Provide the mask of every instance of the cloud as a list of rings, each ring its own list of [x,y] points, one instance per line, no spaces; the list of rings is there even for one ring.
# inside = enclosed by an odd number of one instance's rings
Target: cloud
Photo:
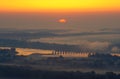
[[[81,42],[80,47],[80,48],[85,49],[89,49],[91,51],[103,53],[107,53],[109,48],[111,45],[111,43],[110,42],[106,42],[94,41],[95,42],[87,41],[88,40]]]

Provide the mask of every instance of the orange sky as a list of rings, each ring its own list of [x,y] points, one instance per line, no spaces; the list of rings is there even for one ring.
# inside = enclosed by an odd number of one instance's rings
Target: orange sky
[[[0,0],[0,12],[82,12],[97,11],[120,11],[120,0]]]

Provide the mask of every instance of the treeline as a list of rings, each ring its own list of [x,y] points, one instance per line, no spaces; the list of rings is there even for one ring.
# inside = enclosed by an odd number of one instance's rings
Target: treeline
[[[120,79],[120,74],[116,74],[112,72],[107,72],[104,74],[98,74],[93,71],[89,72],[85,72],[85,73],[78,71],[74,72],[70,71],[72,72],[60,71],[48,71],[34,70],[28,67],[20,66],[0,66],[0,79],[2,78],[19,79]]]

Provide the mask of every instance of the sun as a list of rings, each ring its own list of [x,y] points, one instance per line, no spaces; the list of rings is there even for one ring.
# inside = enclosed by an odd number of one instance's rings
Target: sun
[[[65,19],[59,19],[58,22],[61,23],[66,23],[68,21]]]

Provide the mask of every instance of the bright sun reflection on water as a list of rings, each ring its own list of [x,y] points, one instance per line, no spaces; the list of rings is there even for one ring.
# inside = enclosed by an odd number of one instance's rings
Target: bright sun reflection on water
[[[16,51],[20,53],[17,55],[29,55],[35,53],[39,53],[44,55],[51,54],[52,56],[52,51],[53,50],[46,50],[36,49],[22,48],[16,48]],[[82,54],[76,53],[75,54],[71,53],[73,54],[69,53],[71,54],[68,53],[66,54],[53,55],[54,56],[60,56],[61,55],[65,57],[88,57],[88,54],[86,53]]]
[[[26,55],[26,56],[31,54],[38,53],[44,55],[44,56],[46,55],[47,56],[48,55],[49,56],[49,55],[52,55],[52,50],[42,50],[42,49],[16,48],[16,51],[20,53],[18,55]],[[63,57],[88,57],[89,53],[86,52],[83,52],[83,53],[66,53],[66,54],[58,54],[58,55],[53,55],[53,56],[63,56]],[[117,53],[111,53],[112,56],[120,56],[120,54]],[[49,55],[48,55],[49,54]]]
[[[39,54],[38,53],[45,56],[45,57],[49,57],[49,55],[51,55],[54,57],[54,56],[58,56],[57,57],[59,56],[68,57],[88,57],[89,53],[85,52],[81,53],[68,53],[64,54],[52,55],[52,53],[54,51],[50,50],[47,50],[37,49],[23,48],[16,48],[16,51],[19,52],[18,55],[26,55],[24,56],[30,55],[35,53]],[[120,54],[118,53],[111,53],[112,56],[120,56]],[[0,49],[9,49],[12,47],[0,47]]]
[[[52,55],[52,50],[42,50],[42,49],[30,49],[30,48],[16,48],[17,53],[18,52],[18,54],[17,55],[25,55],[25,56],[30,55],[35,53],[38,53],[44,55],[45,57],[47,56],[48,57],[49,55]],[[62,55],[63,57],[88,57],[88,53],[83,53],[83,54],[75,53],[75,54],[74,53],[66,53],[66,54],[53,55],[53,58],[54,56],[57,56],[57,57]],[[10,49],[11,47],[0,47],[0,49]],[[47,55],[45,56],[45,55]]]
[[[47,54],[51,54],[52,50],[48,50],[36,49],[23,48],[16,48],[16,51],[20,53],[17,55],[29,55],[34,53]]]

